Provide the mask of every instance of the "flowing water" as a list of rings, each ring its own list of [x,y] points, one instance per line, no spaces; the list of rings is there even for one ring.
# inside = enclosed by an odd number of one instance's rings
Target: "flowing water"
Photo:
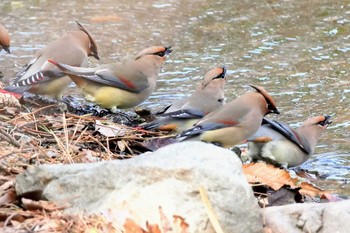
[[[75,28],[74,20],[81,22],[95,38],[99,48],[102,64],[132,58],[143,48],[153,45],[171,45],[174,49],[166,63],[159,78],[157,91],[142,105],[154,109],[158,109],[182,97],[190,94],[204,73],[212,67],[225,65],[228,69],[228,82],[226,88],[227,102],[249,90],[248,83],[264,86],[276,100],[279,110],[283,113],[276,119],[287,122],[296,127],[308,117],[318,115],[329,114],[333,116],[333,122],[321,138],[313,158],[301,167],[319,174],[325,179],[324,188],[335,188],[342,194],[350,196],[350,131],[350,79],[349,75],[350,35],[350,6],[348,1],[308,0],[230,0],[208,0],[202,1],[166,0],[150,1],[128,0],[110,0],[74,1],[70,0],[52,1],[29,0],[17,1],[2,0],[0,4],[0,20],[9,30],[12,41],[11,47],[12,55],[6,55],[3,50],[0,55],[0,70],[4,74],[3,82],[8,83],[11,78],[30,58],[34,53],[59,37],[65,32]],[[81,99],[81,93],[72,86],[66,93]],[[99,64],[97,60],[90,59],[90,67]]]

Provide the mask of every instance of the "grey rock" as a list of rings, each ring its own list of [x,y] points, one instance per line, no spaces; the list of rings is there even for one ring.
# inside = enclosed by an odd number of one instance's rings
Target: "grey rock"
[[[170,220],[174,214],[184,217],[189,224],[191,232],[198,232],[211,233],[215,232],[210,223],[206,210],[199,193],[199,187],[202,186],[207,190],[208,196],[224,232],[262,232],[262,222],[257,203],[242,171],[241,162],[233,152],[213,145],[200,142],[181,142],[164,147],[152,153],[146,153],[129,160],[118,160],[88,164],[58,165],[44,165],[30,169],[16,178],[16,191],[18,195],[34,192],[42,193],[42,198],[60,203],[69,203],[71,207],[66,210],[67,213],[80,213],[84,210],[88,213],[105,213],[111,210],[119,210],[127,206],[128,212],[134,213],[139,219],[139,223],[159,223],[159,205]]]
[[[350,199],[345,201],[326,203],[313,203],[297,204],[275,207],[270,207],[262,210],[266,220],[265,228],[270,228],[275,233],[281,232],[286,233],[299,233],[303,232],[312,233],[345,233],[349,232],[350,226]]]

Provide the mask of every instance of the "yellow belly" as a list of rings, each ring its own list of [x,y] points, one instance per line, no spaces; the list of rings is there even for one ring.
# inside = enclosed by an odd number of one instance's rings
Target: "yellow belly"
[[[59,78],[54,78],[51,80],[47,82],[36,84],[29,90],[30,93],[49,96],[58,100],[62,100],[62,93],[64,90],[72,81],[68,76],[64,76]]]
[[[88,94],[94,98],[91,98],[90,96],[89,100],[95,102],[102,107],[107,108],[112,108],[114,107],[123,109],[127,108],[131,108],[141,103],[146,99],[150,96],[149,95],[148,92],[136,93],[129,92],[127,91],[112,87],[108,87],[107,86],[98,88],[95,92],[88,91],[87,89],[83,90]]]
[[[243,128],[237,127],[229,127],[220,129],[217,130],[207,131],[201,134],[200,136],[200,140],[207,142],[216,143],[218,143],[224,147],[227,148],[235,146],[235,145],[243,143],[246,139],[246,135],[244,134],[244,130],[241,129]]]

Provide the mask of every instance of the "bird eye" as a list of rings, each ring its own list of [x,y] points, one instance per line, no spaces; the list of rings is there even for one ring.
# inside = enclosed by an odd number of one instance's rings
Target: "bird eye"
[[[153,54],[158,56],[163,57],[166,55],[165,51],[163,51],[154,53]]]
[[[220,103],[223,103],[224,102],[224,98],[222,98],[218,99],[219,104]]]

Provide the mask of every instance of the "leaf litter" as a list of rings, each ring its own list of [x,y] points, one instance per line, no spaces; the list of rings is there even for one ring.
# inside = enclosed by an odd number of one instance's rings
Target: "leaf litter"
[[[52,164],[91,163],[104,160],[122,159],[131,158],[146,151],[153,150],[174,142],[173,135],[169,135],[169,132],[155,131],[150,131],[113,122],[109,116],[94,116],[90,114],[77,115],[70,113],[56,113],[60,112],[56,104],[47,105],[43,107],[36,106],[31,110],[22,108],[17,98],[0,93],[0,219],[0,229],[4,232],[94,232],[159,233],[184,233],[189,232],[189,225],[183,216],[172,215],[172,222],[159,206],[159,223],[147,223],[143,227],[134,220],[132,213],[124,210],[91,215],[82,214],[78,215],[71,215],[63,214],[63,210],[69,206],[59,206],[55,203],[43,200],[31,200],[16,196],[14,185],[16,175],[23,173],[27,168],[43,164]],[[305,180],[291,174],[285,170],[262,163],[249,163],[243,165],[243,171],[252,187],[265,187],[265,191],[256,193],[257,199],[262,206],[273,205],[288,195],[293,197],[296,193],[314,198],[318,196],[333,201],[337,199],[328,191],[323,191]],[[217,232],[223,232],[208,199],[204,188],[200,186],[199,191],[211,222]],[[121,221],[114,221],[117,217]],[[287,202],[283,200],[283,205]]]

